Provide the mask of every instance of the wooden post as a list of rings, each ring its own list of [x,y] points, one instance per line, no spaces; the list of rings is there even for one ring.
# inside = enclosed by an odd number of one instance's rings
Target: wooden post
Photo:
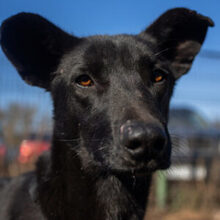
[[[161,171],[160,170],[157,174],[156,179],[156,201],[157,207],[161,210],[165,209],[166,205],[167,193],[167,179],[165,173]]]

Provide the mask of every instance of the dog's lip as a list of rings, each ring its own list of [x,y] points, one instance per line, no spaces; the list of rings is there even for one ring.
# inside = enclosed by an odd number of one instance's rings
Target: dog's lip
[[[125,167],[121,169],[115,169],[111,170],[116,174],[130,176],[130,175],[138,177],[143,177],[151,174],[157,170],[163,170],[169,168],[170,164],[170,160],[164,161],[165,160],[161,160],[162,162],[159,161],[155,159],[152,159],[148,161],[144,163],[143,163],[140,165],[129,167]]]
[[[158,169],[165,169],[170,166],[171,154],[167,154],[167,152],[162,152],[162,153],[158,155],[154,155],[150,157],[148,157],[145,155],[141,155],[141,156],[136,158],[132,157],[130,157],[130,160],[126,160],[127,163],[132,164],[136,167],[148,167],[151,171],[151,169],[154,170],[154,167],[158,167]],[[163,168],[164,167],[166,168]]]
[[[154,171],[162,169],[166,169],[170,166],[170,162],[169,160],[167,161],[163,161],[161,162],[155,159],[151,159],[153,160],[148,161],[143,167],[138,169],[134,169],[134,171],[133,172],[135,176],[141,176],[151,173],[156,172]]]

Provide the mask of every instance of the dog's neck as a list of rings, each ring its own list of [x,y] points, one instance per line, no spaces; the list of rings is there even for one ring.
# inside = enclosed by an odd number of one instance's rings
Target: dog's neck
[[[39,197],[39,201],[44,213],[48,219],[59,220],[63,219],[68,220],[88,220],[86,219],[95,220],[139,220],[143,219],[147,201],[151,180],[151,175],[143,177],[127,176],[119,176],[108,174],[104,175],[100,173],[91,173],[87,174],[84,170],[82,170],[79,158],[75,157],[71,159],[71,165],[67,168],[68,159],[62,162],[56,157],[56,167],[52,167],[46,175],[42,173],[43,168],[42,166],[38,172],[38,177],[39,184],[38,189]],[[45,164],[45,168],[48,164],[47,159],[45,162],[41,161],[40,165]],[[61,155],[57,154],[52,154],[51,160],[55,159],[52,155],[59,155],[61,160]]]

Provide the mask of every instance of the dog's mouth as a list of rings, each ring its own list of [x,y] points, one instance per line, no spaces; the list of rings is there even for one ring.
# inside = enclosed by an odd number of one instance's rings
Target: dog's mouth
[[[163,170],[169,168],[171,163],[169,159],[165,161],[162,160],[162,162],[160,161],[158,161],[154,159],[153,159],[149,161],[141,168],[134,169],[133,173],[134,173],[135,176],[141,176],[155,172],[157,170]]]
[[[83,160],[84,167],[91,166],[91,162],[96,167],[99,172],[103,172],[105,174],[123,175],[128,176],[128,175],[139,176],[145,176],[151,174],[157,170],[163,170],[169,168],[170,164],[171,150],[171,143],[168,139],[165,143],[162,148],[156,146],[156,150],[153,150],[154,145],[152,146],[147,145],[140,148],[142,149],[130,149],[124,146],[117,142],[111,141],[106,142],[108,143],[103,143],[97,146],[91,145],[91,143],[87,143],[89,147],[85,148],[85,151],[88,152],[88,158],[85,160]],[[88,149],[92,149],[89,152]],[[96,150],[93,149],[96,147]]]
[[[109,171],[118,175],[126,175],[126,176],[130,175],[138,177],[143,177],[151,174],[157,170],[164,170],[170,167],[171,162],[170,157],[170,153],[166,153],[165,155],[161,155],[161,156],[157,158],[153,158],[140,161],[128,160],[122,165],[118,166],[115,164],[109,169],[112,171]]]

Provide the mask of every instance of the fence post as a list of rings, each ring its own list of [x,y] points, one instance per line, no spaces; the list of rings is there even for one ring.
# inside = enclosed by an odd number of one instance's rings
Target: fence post
[[[156,203],[158,208],[162,210],[165,209],[167,196],[167,179],[165,173],[162,172],[162,171],[158,171],[160,172],[157,172],[156,181]]]

